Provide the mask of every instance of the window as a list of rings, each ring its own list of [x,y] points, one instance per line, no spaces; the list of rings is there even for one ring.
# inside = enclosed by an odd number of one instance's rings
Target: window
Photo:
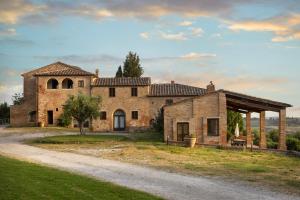
[[[166,105],[170,105],[173,104],[173,99],[166,99],[166,103],[165,101]]]
[[[106,112],[105,111],[101,111],[100,114],[100,120],[106,120]]]
[[[58,108],[56,108],[56,111],[58,111]]]
[[[131,96],[138,96],[138,90],[135,86],[134,88],[131,88]]]
[[[213,119],[207,119],[207,124],[208,130],[207,135],[210,136],[219,136],[219,119],[215,118]]]
[[[36,118],[36,111],[31,111],[29,114],[29,122],[35,122]]]
[[[115,88],[109,88],[109,96],[111,97],[115,97]]]
[[[72,89],[73,87],[73,81],[71,79],[67,78],[63,80],[62,83],[62,88],[65,89]]]
[[[132,119],[138,119],[138,111],[132,111]]]
[[[49,79],[47,83],[47,89],[58,89],[58,81],[55,79]]]
[[[79,80],[78,83],[78,87],[84,87],[84,81],[83,80]]]

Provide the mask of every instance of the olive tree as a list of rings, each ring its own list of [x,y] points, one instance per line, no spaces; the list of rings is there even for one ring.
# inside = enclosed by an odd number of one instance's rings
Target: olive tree
[[[101,98],[100,96],[94,97],[84,95],[80,93],[76,96],[72,95],[68,99],[63,107],[63,114],[66,116],[72,117],[77,120],[79,127],[81,136],[85,134],[84,133],[83,125],[85,121],[92,118],[96,118],[99,114],[99,111],[101,102]]]

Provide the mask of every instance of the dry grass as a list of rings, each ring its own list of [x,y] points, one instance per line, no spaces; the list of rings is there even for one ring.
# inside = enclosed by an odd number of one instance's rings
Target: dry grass
[[[158,140],[157,134],[151,133],[141,133],[140,135],[134,134],[129,137],[123,136],[59,136],[46,138],[30,142],[36,146],[59,151],[63,151],[89,155],[131,163],[162,169],[169,171],[195,175],[214,176],[236,180],[241,180],[246,181],[260,185],[269,186],[274,189],[286,192],[290,192],[300,194],[300,158],[288,157],[281,154],[261,152],[246,152],[216,149],[212,148],[188,148],[173,146],[168,146]],[[151,135],[155,136],[154,140]]]

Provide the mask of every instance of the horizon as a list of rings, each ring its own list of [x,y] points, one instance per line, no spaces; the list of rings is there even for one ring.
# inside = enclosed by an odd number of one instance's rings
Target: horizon
[[[109,76],[114,76],[118,66],[123,64],[125,57],[130,50],[139,54],[141,64],[145,72],[143,76],[151,77],[152,83],[169,83],[172,79],[177,83],[204,88],[212,80],[216,88],[230,90],[249,95],[292,104],[292,108],[287,108],[287,117],[300,117],[300,95],[298,87],[300,83],[299,75],[300,35],[300,4],[293,0],[283,1],[250,1],[242,0],[237,3],[219,0],[205,1],[166,1],[164,5],[156,1],[138,1],[134,3],[130,1],[115,2],[87,1],[83,3],[63,1],[39,1],[14,0],[0,3],[0,68],[2,72],[0,76],[0,102],[5,102],[11,103],[11,96],[15,93],[23,93],[21,73],[58,61],[77,66],[90,72],[100,69],[100,77]],[[268,112],[266,117],[277,117],[276,113]]]

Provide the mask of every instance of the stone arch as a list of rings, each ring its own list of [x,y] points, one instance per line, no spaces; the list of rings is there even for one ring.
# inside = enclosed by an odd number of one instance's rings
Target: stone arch
[[[47,85],[47,89],[58,89],[58,81],[56,79],[52,78],[48,80]]]
[[[65,78],[62,82],[62,88],[65,89],[72,89],[73,87],[73,81],[69,78]]]

